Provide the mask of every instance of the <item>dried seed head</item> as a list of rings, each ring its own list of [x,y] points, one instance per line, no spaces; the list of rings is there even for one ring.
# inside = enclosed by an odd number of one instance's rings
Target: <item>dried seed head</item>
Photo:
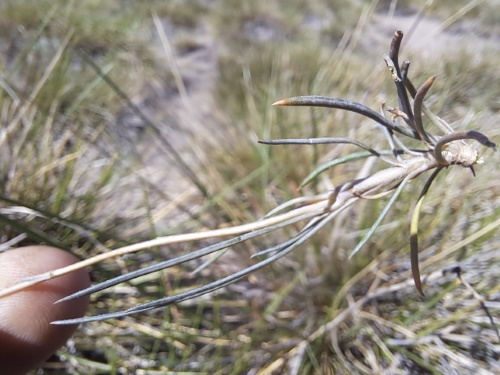
[[[473,147],[460,141],[454,141],[445,145],[441,153],[445,160],[450,164],[460,165],[467,168],[472,166],[475,164],[480,163],[480,159],[477,150]]]

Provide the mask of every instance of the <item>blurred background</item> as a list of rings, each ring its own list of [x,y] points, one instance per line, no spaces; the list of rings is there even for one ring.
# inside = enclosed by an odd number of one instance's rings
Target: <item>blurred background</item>
[[[274,138],[349,137],[376,147],[386,141],[370,119],[338,110],[271,107],[272,102],[292,96],[312,94],[354,99],[378,111],[382,102],[397,107],[395,87],[383,60],[395,29],[405,33],[400,57],[411,59],[410,78],[418,86],[434,73],[438,75],[425,103],[456,130],[471,129],[482,131],[498,143],[500,115],[500,15],[496,1],[370,1],[366,0],[256,1],[218,0],[113,1],[3,0],[0,4],[0,239],[5,247],[41,243],[58,246],[84,259],[123,245],[170,234],[202,231],[253,222],[287,199],[324,192],[367,171],[385,167],[376,163],[355,162],[336,167],[299,191],[300,182],[319,164],[350,153],[355,147],[343,145],[299,146],[263,146],[256,140]],[[476,168],[476,179],[467,169],[453,168],[438,177],[424,205],[421,221],[421,272],[432,276],[424,299],[414,289],[409,270],[409,216],[425,181],[412,181],[370,242],[352,260],[347,257],[388,201],[362,201],[288,257],[216,293],[168,308],[119,320],[87,323],[36,374],[349,374],[353,373],[416,374],[491,374],[500,372],[500,348],[494,327],[469,290],[459,285],[454,275],[435,276],[459,263],[466,279],[485,298],[494,318],[500,309],[498,235],[500,206],[499,155],[478,146],[486,162]],[[299,227],[235,247],[198,273],[192,273],[205,259],[170,269],[94,294],[90,315],[115,311],[215,280],[252,264],[251,254],[289,238]],[[100,264],[90,271],[95,282],[206,246],[210,241],[153,249]]]

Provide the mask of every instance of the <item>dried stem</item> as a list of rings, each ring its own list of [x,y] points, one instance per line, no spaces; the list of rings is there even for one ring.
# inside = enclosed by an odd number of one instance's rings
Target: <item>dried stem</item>
[[[393,79],[396,85],[400,109],[407,114],[412,127],[414,123],[414,117],[411,108],[405,85],[405,80],[402,76],[401,71],[399,64],[399,53],[402,40],[403,34],[401,30],[397,30],[394,34],[390,47],[389,53],[389,57],[396,71],[397,77],[399,79]]]

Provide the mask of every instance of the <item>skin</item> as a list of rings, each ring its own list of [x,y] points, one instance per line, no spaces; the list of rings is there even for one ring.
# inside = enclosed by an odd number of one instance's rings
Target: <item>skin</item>
[[[79,270],[67,275],[41,283],[19,292],[0,298],[0,374],[24,374],[38,367],[47,359],[71,337],[77,327],[76,325],[62,326],[51,325],[50,322],[55,320],[82,317],[87,311],[89,299],[85,297],[63,303],[53,304],[59,299],[67,295],[89,286],[90,282],[88,273],[84,270]],[[0,289],[10,286],[20,279],[52,270],[77,262],[77,258],[63,250],[46,246],[29,246],[0,253]]]

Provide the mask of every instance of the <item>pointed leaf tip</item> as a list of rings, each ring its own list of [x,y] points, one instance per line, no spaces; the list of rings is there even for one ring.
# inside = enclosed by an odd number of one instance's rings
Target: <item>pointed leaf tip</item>
[[[281,100],[277,101],[272,104],[274,106],[284,106],[288,105],[286,99]]]

